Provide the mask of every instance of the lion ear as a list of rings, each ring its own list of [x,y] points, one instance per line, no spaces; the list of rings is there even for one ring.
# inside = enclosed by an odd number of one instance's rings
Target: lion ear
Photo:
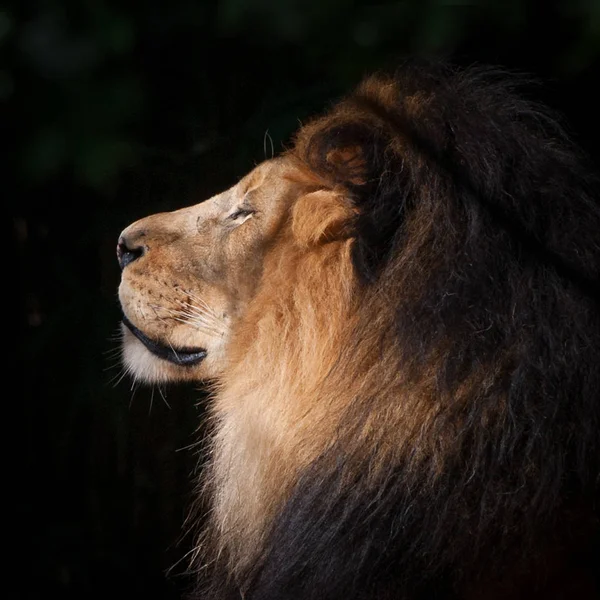
[[[355,185],[364,185],[367,177],[367,165],[362,148],[358,145],[353,145],[330,150],[326,155],[326,161],[330,169],[337,174],[337,178],[345,182]]]
[[[356,209],[352,207],[351,203],[340,194],[329,190],[319,190],[304,195],[298,199],[293,208],[292,215],[292,230],[295,238],[301,245],[312,246],[336,240],[345,239],[350,236],[352,222],[356,215]]]

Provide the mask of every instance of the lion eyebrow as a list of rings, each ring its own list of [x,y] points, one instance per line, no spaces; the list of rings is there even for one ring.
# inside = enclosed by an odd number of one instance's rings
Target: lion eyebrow
[[[250,180],[252,181],[243,182],[245,183],[240,182],[240,196],[245,199],[246,196],[254,191],[258,186],[253,185],[254,181]]]
[[[264,181],[266,176],[265,169],[258,168],[253,171],[246,177],[242,179],[240,183],[244,182],[242,186],[243,194],[247,194],[256,190],[262,185]]]
[[[246,187],[243,192],[243,196],[245,197],[256,192],[262,183],[262,181],[258,182],[258,183],[255,181],[251,181]]]
[[[256,191],[258,190],[258,186],[250,189],[245,192],[243,197],[242,204],[246,204],[248,200],[251,200],[253,196],[255,196]]]

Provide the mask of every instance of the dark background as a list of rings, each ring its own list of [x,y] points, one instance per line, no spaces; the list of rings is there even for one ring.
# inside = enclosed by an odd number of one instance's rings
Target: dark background
[[[541,1],[511,0],[414,0],[379,2],[339,0],[170,0],[40,0],[36,2],[11,0],[0,6],[0,92],[3,201],[10,214],[9,254],[4,263],[9,326],[3,348],[9,358],[4,386],[5,474],[4,494],[9,500],[3,547],[10,556],[5,598],[43,598],[180,598],[189,583],[183,558],[192,544],[183,527],[198,453],[196,429],[201,422],[203,394],[199,389],[135,390],[118,365],[118,270],[114,254],[118,233],[131,221],[155,211],[168,210],[206,198],[230,184],[284,143],[300,122],[357,82],[365,72],[392,66],[408,55],[444,56],[464,64],[479,62],[499,64],[538,76],[544,83],[530,92],[561,112],[571,134],[599,164],[600,0]]]

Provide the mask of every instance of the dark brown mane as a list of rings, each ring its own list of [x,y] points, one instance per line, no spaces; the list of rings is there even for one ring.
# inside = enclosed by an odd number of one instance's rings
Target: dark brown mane
[[[581,157],[546,110],[518,97],[512,78],[493,70],[408,66],[391,76],[373,76],[323,117],[302,128],[290,153],[331,189],[347,195],[358,211],[353,227],[352,257],[360,302],[359,317],[330,377],[349,396],[334,439],[299,476],[283,506],[279,506],[256,561],[232,582],[232,598],[242,590],[250,600],[346,600],[472,597],[476,598],[565,597],[571,594],[593,597],[593,554],[598,545],[598,489],[600,469],[600,210],[596,186]]]

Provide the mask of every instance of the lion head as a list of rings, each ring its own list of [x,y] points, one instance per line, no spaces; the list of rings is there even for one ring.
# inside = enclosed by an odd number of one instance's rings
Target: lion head
[[[132,376],[148,382],[212,381],[210,462],[204,470],[202,494],[210,506],[198,554],[215,572],[209,597],[265,599],[376,599],[438,597],[530,597],[551,593],[596,593],[584,563],[597,539],[598,474],[600,470],[600,326],[598,284],[600,268],[600,206],[582,160],[548,112],[518,97],[506,77],[490,70],[407,66],[392,76],[372,76],[326,114],[301,128],[287,152],[261,164],[227,191],[197,205],[139,220],[121,233],[117,253],[123,271],[119,295],[123,310],[123,359]]]
[[[132,374],[148,382],[213,379],[223,372],[228,362],[228,347],[237,323],[242,319],[259,287],[267,254],[283,234],[299,196],[308,193],[310,186],[302,185],[296,168],[285,159],[274,159],[259,166],[232,188],[200,204],[174,212],[150,216],[131,225],[121,235],[117,250],[123,272],[119,295],[124,314],[124,360]],[[312,196],[316,204],[323,195],[316,191]]]

